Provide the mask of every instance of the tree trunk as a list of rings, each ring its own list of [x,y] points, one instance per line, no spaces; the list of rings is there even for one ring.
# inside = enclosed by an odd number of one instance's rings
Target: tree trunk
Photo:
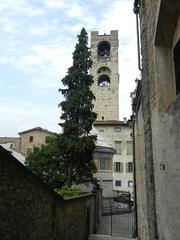
[[[71,187],[72,183],[72,179],[73,165],[71,161],[69,168],[68,167],[68,171],[66,185],[69,187]]]

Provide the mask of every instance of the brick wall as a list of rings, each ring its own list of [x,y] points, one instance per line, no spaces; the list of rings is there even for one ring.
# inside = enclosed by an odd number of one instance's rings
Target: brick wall
[[[53,240],[60,239],[67,240],[72,239],[83,240],[87,239],[89,233],[92,233],[96,227],[98,222],[98,217],[95,218],[94,211],[96,211],[97,206],[94,204],[96,199],[96,194],[88,194],[65,200],[60,197],[54,192],[47,188],[47,186],[41,182],[41,180],[33,174],[25,167],[20,163],[9,153],[0,146],[0,227],[0,239],[15,239],[22,240],[26,239],[33,240],[39,239],[48,240]]]

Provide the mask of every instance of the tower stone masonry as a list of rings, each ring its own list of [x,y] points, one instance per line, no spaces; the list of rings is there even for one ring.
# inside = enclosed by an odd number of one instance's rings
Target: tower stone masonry
[[[112,30],[109,34],[99,35],[97,31],[91,32],[91,54],[93,63],[91,70],[91,75],[93,76],[94,82],[92,86],[92,90],[96,98],[94,102],[94,110],[97,114],[97,118],[93,125],[97,132],[98,137],[107,141],[115,151],[112,156],[107,154],[107,150],[103,147],[95,156],[95,160],[97,168],[96,178],[97,178],[103,190],[103,197],[110,197],[115,196],[121,192],[129,192],[133,198],[133,179],[132,168],[128,167],[132,165],[132,152],[129,151],[132,145],[132,140],[131,136],[132,130],[130,121],[119,121],[119,85],[118,62],[118,30]]]
[[[91,75],[93,76],[94,82],[92,86],[92,90],[97,100],[94,103],[94,110],[98,115],[96,120],[119,120],[119,86],[118,63],[118,30],[112,30],[109,35],[103,34],[105,35],[99,35],[97,31],[91,32],[91,52],[93,64],[91,70]]]

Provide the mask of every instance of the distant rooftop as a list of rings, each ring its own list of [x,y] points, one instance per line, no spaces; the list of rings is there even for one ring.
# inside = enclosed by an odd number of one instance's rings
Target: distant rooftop
[[[40,131],[52,134],[57,134],[57,133],[49,131],[49,130],[41,128],[42,127],[37,127],[30,129],[17,133],[20,135],[28,133],[34,131]]]

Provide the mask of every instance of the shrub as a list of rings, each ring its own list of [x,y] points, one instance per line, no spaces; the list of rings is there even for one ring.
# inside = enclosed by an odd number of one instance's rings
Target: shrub
[[[77,188],[73,187],[75,188],[71,187],[65,186],[60,189],[57,189],[55,190],[60,196],[65,197],[75,196],[81,194],[81,189],[76,187]]]

